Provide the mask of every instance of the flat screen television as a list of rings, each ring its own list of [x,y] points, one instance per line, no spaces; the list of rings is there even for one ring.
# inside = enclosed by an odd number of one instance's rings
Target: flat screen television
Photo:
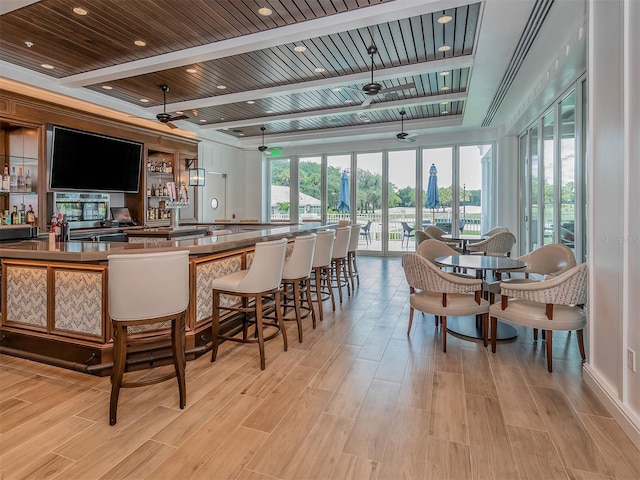
[[[137,193],[139,189],[143,150],[143,143],[57,126],[52,126],[50,157],[50,189],[56,191],[74,190]]]

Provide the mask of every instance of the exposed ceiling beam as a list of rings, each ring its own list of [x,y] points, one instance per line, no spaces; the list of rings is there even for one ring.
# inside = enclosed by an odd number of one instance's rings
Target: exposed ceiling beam
[[[259,99],[305,92],[351,85],[367,81],[368,83],[370,76],[370,72],[359,73],[298,83],[236,93],[215,95],[216,96],[166,104],[167,111],[182,111],[249,101]],[[472,54],[458,57],[433,61],[422,62],[414,64],[375,70],[375,80],[385,80],[403,77],[409,77],[447,70],[471,67],[474,61]],[[155,106],[145,109],[153,113],[159,113],[163,111],[163,106]]]
[[[298,112],[289,114],[273,115],[230,122],[222,122],[213,124],[209,124],[200,126],[202,130],[212,129],[235,128],[269,124],[283,121],[296,120],[302,118],[306,119],[315,118],[333,117],[337,116],[348,115],[359,112],[368,112],[388,110],[396,108],[407,108],[424,105],[434,104],[449,101],[447,102],[466,100],[467,97],[465,93],[460,93],[417,98],[413,99],[405,99],[385,102],[381,105],[372,104],[368,107],[363,107],[359,105],[334,109],[326,109],[314,111]]]

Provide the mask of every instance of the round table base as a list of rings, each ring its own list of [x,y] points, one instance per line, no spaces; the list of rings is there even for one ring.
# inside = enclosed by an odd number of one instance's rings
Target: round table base
[[[447,317],[447,330],[452,333],[463,336],[482,340],[483,339],[481,322],[476,328],[476,321],[475,317],[468,316],[466,317]],[[510,340],[517,337],[517,330],[512,326],[502,322],[498,321],[497,336],[497,340]]]

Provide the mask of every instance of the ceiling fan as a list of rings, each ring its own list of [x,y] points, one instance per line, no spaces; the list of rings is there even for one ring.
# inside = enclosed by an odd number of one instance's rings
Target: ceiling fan
[[[180,120],[188,119],[189,117],[185,115],[178,115],[174,117],[166,112],[166,94],[169,90],[169,88],[166,84],[162,84],[160,88],[162,89],[163,93],[163,112],[156,115],[157,120],[162,123],[166,124],[171,128],[178,128],[178,127],[169,122]]]
[[[265,128],[263,125],[260,129],[262,133],[262,143],[258,148],[259,151],[261,152],[265,152],[268,148],[264,143],[264,136]]]
[[[399,112],[401,116],[401,132],[396,135],[396,137],[398,141],[407,142],[413,142],[414,140],[412,137],[416,135],[412,134],[411,134],[404,132],[403,121],[406,114],[405,110],[404,109]]]
[[[365,93],[367,96],[361,105],[361,107],[366,107],[370,105],[376,95],[382,95],[394,92],[398,92],[404,90],[414,89],[416,84],[412,82],[393,87],[383,89],[381,84],[374,81],[374,57],[378,52],[377,47],[373,44],[366,49],[371,58],[371,70],[370,68],[371,75],[370,82],[363,86],[361,90],[348,87],[341,87],[347,90],[357,91],[359,93]]]

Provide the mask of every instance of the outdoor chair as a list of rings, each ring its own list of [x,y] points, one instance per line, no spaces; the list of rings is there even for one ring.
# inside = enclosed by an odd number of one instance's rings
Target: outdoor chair
[[[410,227],[407,222],[400,222],[402,226],[403,232],[403,233],[401,244],[403,247],[406,238],[406,243],[408,248],[410,238],[415,236],[416,235],[412,232],[416,229],[414,227]]]
[[[584,362],[586,357],[584,348],[583,331],[586,324],[586,315],[583,308],[587,298],[587,264],[583,263],[572,268],[559,276],[538,282],[517,284],[501,283],[502,301],[491,306],[489,310],[491,329],[492,352],[496,353],[496,340],[497,320],[500,319],[515,324],[543,330],[545,334],[548,372],[552,372],[552,348],[553,330],[567,331],[576,330],[580,354]]]
[[[367,245],[371,244],[371,238],[370,229],[372,224],[372,220],[369,220],[361,229],[359,235],[365,239]]]

